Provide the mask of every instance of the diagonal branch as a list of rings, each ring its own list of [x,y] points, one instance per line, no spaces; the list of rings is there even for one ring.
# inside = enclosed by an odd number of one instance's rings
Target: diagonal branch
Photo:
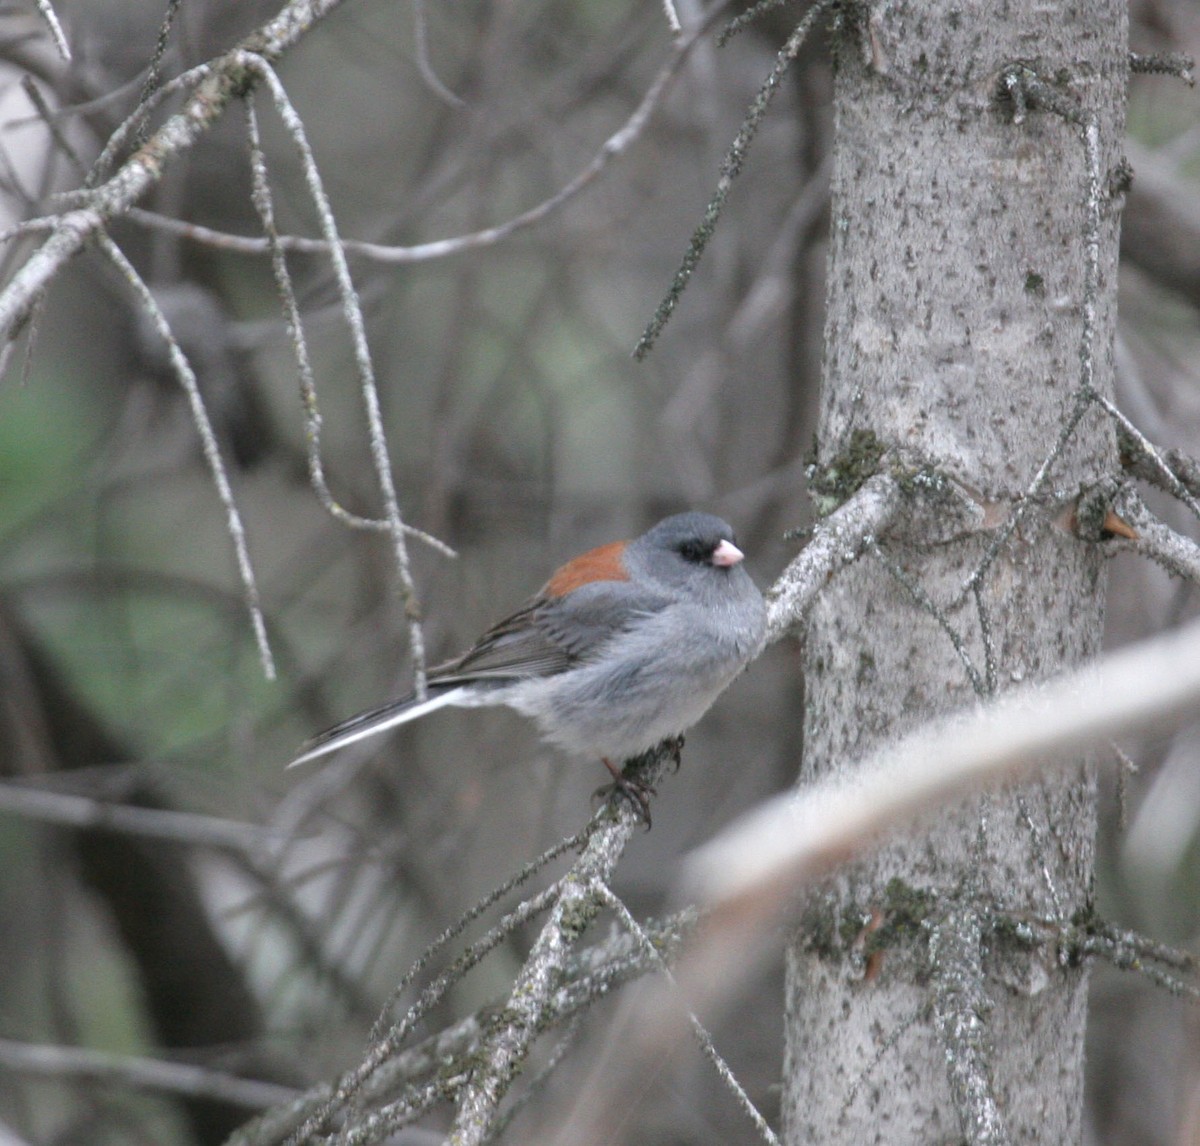
[[[767,594],[768,614],[768,642],[777,641],[802,622],[820,592],[835,573],[855,560],[874,537],[884,531],[897,515],[902,499],[900,487],[892,476],[880,473],[871,477],[843,504],[818,523],[808,544],[783,572]]]
[[[170,117],[109,180],[87,195],[86,205],[68,210],[58,217],[46,242],[35,251],[0,293],[0,341],[14,337],[28,317],[37,298],[72,256],[112,218],[125,212],[160,179],[170,160],[196,143],[222,117],[232,99],[242,93],[249,77],[239,52],[247,49],[272,61],[300,40],[315,24],[339,6],[345,0],[290,0],[276,17],[246,38],[239,48],[216,61],[211,74],[201,82],[180,112]]]
[[[457,1113],[448,1138],[449,1146],[478,1146],[487,1140],[502,1101],[536,1040],[553,1017],[553,998],[567,968],[576,941],[604,903],[596,888],[606,886],[641,817],[630,801],[614,799],[611,812],[603,811],[582,855],[561,881],[559,897],[512,987],[508,1002],[483,1044],[479,1058],[479,1066],[459,1095]],[[639,781],[653,786],[674,754],[670,741],[638,759]]]

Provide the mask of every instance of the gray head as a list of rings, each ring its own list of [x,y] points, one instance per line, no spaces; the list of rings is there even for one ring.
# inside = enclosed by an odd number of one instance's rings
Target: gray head
[[[750,580],[741,565],[743,555],[736,545],[734,531],[728,523],[712,515],[699,512],[688,512],[667,517],[630,544],[625,555],[626,564],[636,564],[640,570],[661,583],[672,585],[711,583],[715,586],[727,586],[731,580],[740,587]]]

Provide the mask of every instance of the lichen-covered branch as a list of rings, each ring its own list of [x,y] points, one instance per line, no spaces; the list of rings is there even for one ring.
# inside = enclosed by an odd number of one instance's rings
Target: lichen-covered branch
[[[767,594],[768,614],[768,642],[776,641],[800,624],[822,588],[838,570],[856,560],[871,539],[887,528],[902,504],[899,483],[890,474],[880,473],[868,478],[850,498],[816,525],[811,540],[780,576]]]
[[[507,1004],[503,1007],[481,1045],[477,1068],[459,1095],[457,1112],[448,1140],[454,1146],[478,1146],[486,1140],[503,1099],[536,1040],[553,1019],[553,998],[572,956],[576,942],[601,907],[603,899],[595,889],[606,884],[642,817],[629,801],[617,800],[602,814],[580,858],[560,882],[560,894],[512,987]],[[673,756],[673,746],[666,743],[637,759],[638,780],[652,786]]]
[[[977,905],[970,902],[957,902],[933,928],[929,944],[935,1026],[945,1051],[947,1074],[953,1101],[965,1139],[973,1146],[1006,1146],[1010,1139],[993,1092],[989,1071],[990,1049],[987,1044],[987,1002],[982,965],[983,926]]]
[[[1131,550],[1157,563],[1173,576],[1180,577],[1200,585],[1200,544],[1164,524],[1147,508],[1131,485],[1125,484],[1120,487],[1111,503],[1113,512],[1136,534],[1135,538],[1118,539],[1108,543],[1115,550]]]

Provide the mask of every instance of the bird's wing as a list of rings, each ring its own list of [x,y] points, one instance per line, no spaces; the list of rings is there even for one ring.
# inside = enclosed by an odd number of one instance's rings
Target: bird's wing
[[[595,656],[606,643],[641,619],[665,607],[670,601],[664,596],[633,587],[627,582],[604,582],[589,583],[562,597],[537,596],[511,616],[492,627],[466,654],[431,671],[429,681],[447,684],[489,680],[500,681],[555,675]]]
[[[539,624],[537,615],[538,603],[536,599],[492,627],[464,654],[431,670],[429,680],[449,684],[461,682],[488,680],[502,681],[529,677],[554,675],[567,669],[575,662],[571,653]]]

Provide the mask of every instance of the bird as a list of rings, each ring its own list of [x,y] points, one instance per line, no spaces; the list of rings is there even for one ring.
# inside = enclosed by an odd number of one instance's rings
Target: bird
[[[410,694],[349,718],[306,741],[289,767],[303,764],[446,707],[507,706],[532,719],[544,740],[571,757],[599,757],[626,795],[634,795],[649,821],[645,792],[624,779],[614,763],[635,757],[691,728],[765,643],[766,611],[762,595],[745,569],[731,526],[712,514],[692,511],[669,516],[635,539],[598,546],[561,565],[533,597],[485,632],[466,652],[429,670],[425,696]]]

